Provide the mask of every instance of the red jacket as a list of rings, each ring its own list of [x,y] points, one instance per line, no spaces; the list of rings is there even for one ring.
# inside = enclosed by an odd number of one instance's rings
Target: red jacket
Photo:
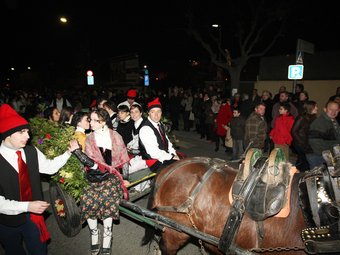
[[[227,125],[230,121],[233,115],[232,116],[232,111],[230,105],[227,103],[222,105],[221,106],[215,119],[216,123],[216,134],[219,136],[225,136],[226,134],[226,129],[221,125]]]
[[[294,118],[293,116],[289,114],[284,114],[286,115],[280,115],[280,116],[276,118],[275,122],[274,127],[269,134],[275,144],[285,144],[290,145],[292,141],[291,130],[294,123]]]

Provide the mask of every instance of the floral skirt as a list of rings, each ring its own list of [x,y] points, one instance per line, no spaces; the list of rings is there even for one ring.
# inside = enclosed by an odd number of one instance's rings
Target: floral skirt
[[[115,220],[119,219],[119,204],[123,196],[123,192],[120,180],[115,175],[111,175],[108,180],[103,181],[99,183],[90,183],[90,186],[85,189],[82,196],[80,198],[80,203],[81,219],[83,223],[88,219],[100,219],[102,220],[110,217]]]

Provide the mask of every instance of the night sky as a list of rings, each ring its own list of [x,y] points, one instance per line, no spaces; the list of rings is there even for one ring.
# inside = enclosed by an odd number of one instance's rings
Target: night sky
[[[59,1],[55,0],[37,1],[19,1],[6,0],[1,3],[1,8],[2,56],[0,62],[1,68],[24,65],[39,65],[50,62],[75,64],[87,58],[92,60],[101,59],[132,53],[138,53],[147,64],[158,65],[170,60],[177,61],[182,61],[193,58],[207,57],[206,53],[197,41],[187,35],[185,14],[190,10],[194,13],[197,24],[205,24],[206,28],[215,23],[223,24],[223,40],[226,46],[232,49],[235,45],[231,43],[235,20],[234,9],[231,3],[236,1],[214,1],[210,0],[203,3],[196,1],[87,1]],[[340,49],[338,8],[334,6],[337,1],[312,1],[291,1],[290,16],[284,35],[268,54],[275,55],[294,53],[297,37],[314,43],[316,51]],[[68,18],[69,23],[61,24],[58,19],[62,14]],[[241,22],[246,22],[248,13],[245,9]],[[237,1],[242,10],[242,3],[248,1]],[[289,0],[284,2],[289,5]]]

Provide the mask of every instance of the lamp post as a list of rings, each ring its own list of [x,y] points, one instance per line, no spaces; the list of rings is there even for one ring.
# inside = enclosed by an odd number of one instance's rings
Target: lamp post
[[[221,58],[221,54],[220,50],[222,47],[222,26],[219,24],[212,24],[212,27],[218,29],[219,33],[218,44],[218,59],[220,62]]]
[[[222,26],[219,24],[212,24],[212,27],[216,29],[218,29],[219,34],[218,41],[218,45],[217,49],[218,53],[217,59],[220,63],[222,60],[222,51],[221,53],[222,45]],[[216,67],[216,80],[223,80],[223,72],[221,68],[217,66]]]
[[[57,16],[58,27],[60,34],[57,40],[62,40],[60,48],[63,50],[61,56],[64,57],[72,57],[72,61],[76,62],[77,64],[72,66],[72,71],[77,74],[77,78],[82,81],[78,84],[89,85],[93,85],[94,81],[86,82],[85,75],[84,75],[88,69],[94,70],[95,68],[92,63],[91,48],[91,29],[88,28],[91,24],[91,21],[82,22],[78,19],[74,19],[68,16]],[[86,75],[86,78],[94,78],[90,75]],[[66,67],[61,65],[57,68],[64,68]],[[99,73],[96,69],[97,77],[99,77]],[[73,48],[77,49],[71,51]],[[65,54],[71,52],[67,55]],[[65,42],[69,42],[66,44]]]

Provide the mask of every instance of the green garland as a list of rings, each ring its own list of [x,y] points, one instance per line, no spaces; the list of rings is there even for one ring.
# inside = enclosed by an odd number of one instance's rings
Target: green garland
[[[73,137],[75,129],[71,126],[62,126],[41,117],[34,117],[29,120],[32,133],[32,144],[45,154],[48,159],[51,159],[62,154],[67,150],[70,141]],[[64,166],[55,174],[51,177],[51,181],[59,183],[60,187],[64,190],[78,202],[84,188],[88,187],[88,183],[85,178],[83,166],[76,157],[72,155]]]

